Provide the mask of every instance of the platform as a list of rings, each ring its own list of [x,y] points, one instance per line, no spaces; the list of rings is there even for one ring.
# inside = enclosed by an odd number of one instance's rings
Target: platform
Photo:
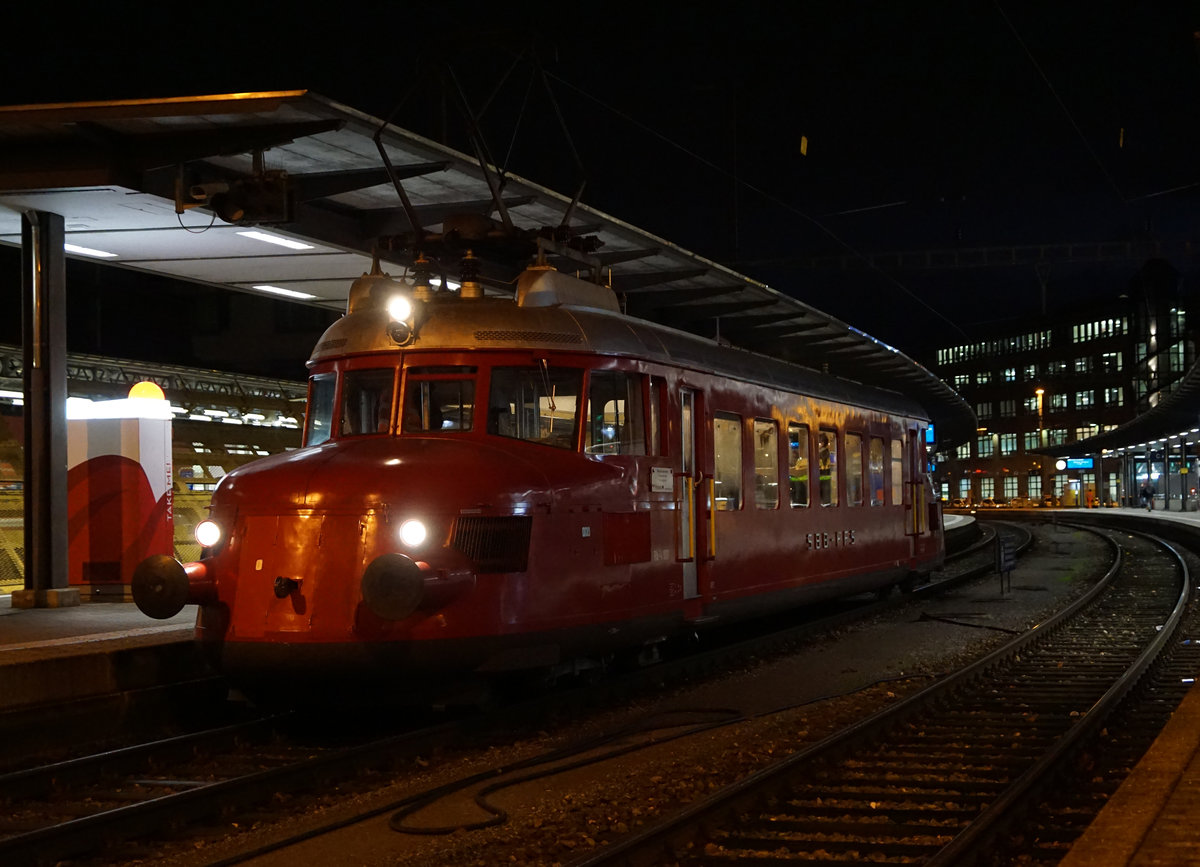
[[[0,712],[121,692],[156,684],[171,678],[189,676],[197,670],[197,652],[192,638],[197,607],[189,606],[170,620],[156,621],[146,616],[130,602],[90,603],[68,608],[13,609],[10,595],[0,595]]]
[[[1192,689],[1183,700],[1156,741],[1059,865],[1065,867],[1139,867],[1143,865],[1195,865],[1200,863],[1200,772],[1200,690]]]

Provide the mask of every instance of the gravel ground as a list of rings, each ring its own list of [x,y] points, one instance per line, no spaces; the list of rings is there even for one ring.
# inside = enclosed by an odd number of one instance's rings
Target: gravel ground
[[[1038,525],[1034,549],[1019,561],[1009,592],[1002,594],[995,575],[933,600],[915,600],[883,615],[805,643],[791,652],[743,666],[693,686],[677,689],[503,747],[431,758],[426,763],[314,798],[294,799],[290,820],[243,818],[220,837],[190,844],[190,852],[147,851],[145,862],[192,867],[310,828],[318,828],[501,765],[508,766],[605,733],[619,733],[649,718],[663,725],[651,736],[625,734],[583,755],[642,745],[612,758],[495,791],[487,800],[507,813],[507,820],[493,827],[434,835],[395,832],[388,827],[390,811],[244,863],[267,867],[301,864],[410,865],[564,865],[609,842],[757,770],[879,708],[921,688],[939,674],[953,670],[1045,618],[1085,590],[1108,562],[1107,548],[1091,534],[1067,528]],[[463,827],[490,817],[472,801],[484,782],[445,798],[405,820],[405,827]],[[739,722],[700,727],[736,716]]]

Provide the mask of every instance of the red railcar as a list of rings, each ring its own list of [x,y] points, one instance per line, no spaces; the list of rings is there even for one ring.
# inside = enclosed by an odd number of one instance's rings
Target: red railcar
[[[134,580],[135,599],[151,616],[171,616],[186,602],[200,603],[197,634],[232,678],[257,682],[294,673],[405,678],[446,673],[548,668],[647,646],[682,632],[831,597],[901,585],[939,566],[945,553],[941,516],[926,470],[924,410],[904,395],[840,379],[622,315],[609,291],[545,269],[523,274],[515,301],[424,290],[406,311],[387,308],[396,282],[369,276],[355,285],[347,314],[327,330],[313,352],[304,447],[259,460],[228,474],[213,495],[210,519],[221,534],[198,563],[183,565],[162,556],[142,563]]]

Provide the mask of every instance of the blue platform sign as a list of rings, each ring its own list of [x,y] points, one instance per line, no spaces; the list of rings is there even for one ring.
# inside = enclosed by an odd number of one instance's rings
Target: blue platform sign
[[[1090,458],[1067,458],[1067,469],[1084,469],[1088,470],[1093,469],[1093,459],[1089,457]]]

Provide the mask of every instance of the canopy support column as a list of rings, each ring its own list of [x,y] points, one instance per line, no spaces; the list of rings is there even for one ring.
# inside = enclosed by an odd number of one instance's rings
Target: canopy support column
[[[22,215],[22,318],[24,397],[24,590],[13,592],[12,605],[17,608],[78,606],[80,591],[68,587],[67,497],[66,350],[64,220],[61,215],[31,210]]]

